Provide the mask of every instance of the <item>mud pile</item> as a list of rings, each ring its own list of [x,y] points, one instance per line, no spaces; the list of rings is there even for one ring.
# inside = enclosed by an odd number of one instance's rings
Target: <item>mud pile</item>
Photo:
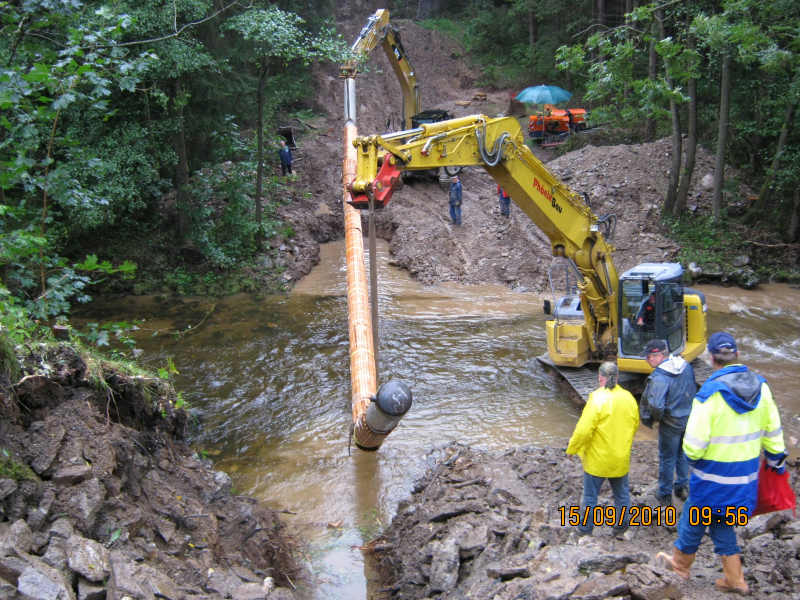
[[[630,527],[623,539],[614,538],[611,526],[596,527],[592,536],[580,537],[566,522],[570,507],[579,505],[582,487],[582,470],[578,458],[565,456],[563,449],[523,447],[492,455],[454,443],[430,453],[431,466],[410,497],[399,505],[396,516],[382,537],[372,543],[373,552],[385,578],[382,598],[433,599],[491,598],[495,600],[583,599],[626,598],[654,600],[673,598],[723,599],[730,596],[713,588],[722,568],[707,536],[701,545],[687,583],[653,559],[657,550],[669,551],[677,536],[673,523],[680,514],[680,506],[659,513],[654,501],[654,466],[658,463],[656,442],[644,442],[634,445],[630,477],[633,504],[637,506],[638,525]],[[752,517],[746,527],[737,528],[751,598],[792,600],[800,595],[800,521],[792,520],[790,511]],[[600,495],[600,504],[614,506],[607,484]],[[800,469],[796,464],[791,468],[793,485],[797,494]]]
[[[468,284],[501,283],[523,291],[546,292],[552,255],[549,239],[514,204],[510,220],[500,216],[495,181],[481,168],[468,168],[463,174],[463,227],[453,228],[448,215],[447,189],[435,181],[415,179],[394,195],[391,204],[379,214],[378,234],[389,242],[394,261],[426,285],[450,280]],[[534,151],[554,174],[587,199],[596,216],[616,215],[614,261],[619,272],[644,261],[675,261],[679,249],[659,219],[667,186],[671,149],[670,139],[665,138],[651,143],[613,146],[592,145],[608,135],[602,130],[579,134],[590,144],[554,159],[553,151],[534,147]],[[342,179],[343,83],[332,66],[316,72],[318,86],[317,109],[326,116],[298,126],[297,180],[291,201],[280,210],[281,216],[292,224],[295,236],[279,248],[286,267],[285,279],[289,284],[306,274],[318,260],[318,244],[342,237]],[[514,90],[489,90],[478,87],[478,70],[471,69],[456,41],[407,20],[394,20],[419,82],[423,108],[444,108],[456,116],[476,114],[508,114]],[[370,54],[365,70],[356,78],[358,131],[362,136],[400,129],[401,87],[380,47]],[[688,212],[699,217],[710,214],[714,156],[701,146],[689,191]],[[750,253],[736,258],[744,272],[731,276],[724,265],[704,265],[706,280],[751,285],[756,283],[747,264],[768,260],[764,254],[774,240],[754,240]],[[733,169],[728,168],[725,202],[728,212],[743,211],[752,193]],[[355,39],[362,22],[356,19],[341,28],[347,40]],[[789,248],[794,262],[800,259],[800,249]],[[751,233],[742,230],[736,234],[746,240]],[[526,117],[519,118],[524,133]]]
[[[299,574],[291,556],[292,545],[275,513],[249,498],[233,495],[231,478],[194,453],[184,441],[187,412],[175,409],[175,392],[160,380],[126,376],[93,364],[90,368],[69,346],[32,348],[25,358],[22,378],[0,386],[0,598],[69,600],[118,599],[263,599],[294,598],[291,587]]]

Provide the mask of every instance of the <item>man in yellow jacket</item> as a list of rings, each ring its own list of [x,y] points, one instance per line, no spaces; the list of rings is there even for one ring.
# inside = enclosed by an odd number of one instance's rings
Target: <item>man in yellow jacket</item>
[[[581,456],[584,472],[584,481],[581,505],[581,518],[578,527],[579,535],[590,535],[593,529],[595,512],[599,492],[605,479],[611,484],[615,505],[615,519],[614,534],[620,536],[627,528],[627,516],[630,506],[630,495],[628,478],[632,441],[639,424],[639,413],[636,401],[632,395],[618,384],[618,368],[614,362],[603,362],[598,371],[598,380],[600,387],[591,393],[567,447],[566,453]]]
[[[722,562],[724,576],[716,581],[717,588],[730,592],[748,593],[749,588],[744,579],[739,548],[734,527],[746,524],[756,505],[760,455],[763,448],[767,467],[779,473],[784,473],[786,455],[779,412],[765,379],[738,362],[738,348],[735,340],[728,332],[716,332],[710,336],[707,345],[715,371],[695,395],[682,446],[690,465],[689,494],[678,523],[678,538],[674,544],[672,556],[662,552],[656,556],[686,580],[701,540],[707,531]]]

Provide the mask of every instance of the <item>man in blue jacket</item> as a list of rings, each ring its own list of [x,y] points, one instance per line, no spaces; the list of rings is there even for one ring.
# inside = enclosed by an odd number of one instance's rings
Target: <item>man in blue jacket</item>
[[[649,427],[658,422],[659,468],[658,488],[655,499],[662,505],[666,506],[672,504],[673,482],[675,495],[681,500],[686,500],[688,493],[688,462],[682,447],[685,429],[697,387],[693,367],[681,357],[669,355],[666,342],[661,339],[654,339],[647,343],[644,349],[648,363],[654,370],[649,377],[639,405],[642,423]]]
[[[284,140],[280,140],[280,148],[278,152],[282,170],[282,174],[284,177],[287,173],[292,174],[292,154],[290,149]]]
[[[672,557],[662,552],[656,556],[686,580],[698,547],[707,529],[714,545],[714,551],[721,556],[724,576],[716,581],[717,588],[727,592],[748,593],[749,589],[744,579],[734,525],[744,525],[756,506],[760,455],[763,448],[767,467],[783,474],[786,455],[779,412],[765,379],[738,362],[738,349],[735,339],[726,332],[716,332],[708,339],[708,348],[715,371],[706,381],[695,396],[684,436],[683,448],[689,460],[691,470],[689,496],[683,508],[678,525],[678,538],[674,544]]]
[[[449,206],[451,219],[454,225],[461,226],[461,223],[462,185],[458,176],[456,175],[451,178],[451,183],[449,189]]]

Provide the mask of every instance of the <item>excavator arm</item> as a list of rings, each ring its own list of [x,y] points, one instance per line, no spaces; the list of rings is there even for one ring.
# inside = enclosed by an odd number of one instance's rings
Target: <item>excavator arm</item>
[[[340,75],[346,79],[355,79],[360,67],[372,50],[381,45],[399,81],[402,92],[403,128],[411,127],[413,116],[421,112],[421,103],[417,79],[414,71],[410,66],[407,55],[401,41],[399,31],[390,23],[388,9],[378,9],[368,20],[355,41],[351,47],[351,59],[340,66]]]
[[[508,192],[515,203],[549,237],[553,255],[571,259],[581,276],[578,284],[582,322],[556,318],[548,322],[548,350],[555,365],[576,367],[601,360],[614,353],[618,335],[618,276],[611,258],[612,248],[602,233],[604,221],[593,214],[582,198],[551,174],[526,145],[518,122],[512,117],[490,118],[480,114],[423,125],[414,129],[389,134],[355,138],[353,144],[357,150],[357,173],[349,188],[352,206],[366,208],[371,195],[377,207],[385,206],[390,200],[393,192],[402,186],[401,172],[452,166],[481,166]]]

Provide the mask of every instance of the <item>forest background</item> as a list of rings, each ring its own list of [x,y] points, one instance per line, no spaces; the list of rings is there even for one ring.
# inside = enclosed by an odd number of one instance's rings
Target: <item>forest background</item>
[[[347,58],[349,42],[335,31],[342,14],[370,15],[377,5],[351,7],[331,0],[271,3],[194,0],[152,1],[13,0],[0,2],[0,340],[6,347],[49,332],[51,324],[67,321],[71,306],[89,300],[91,289],[145,293],[166,289],[189,294],[201,289],[218,293],[262,290],[276,264],[269,259],[294,232],[276,214],[294,180],[277,176],[277,127],[284,122],[317,118],[324,113],[315,98],[313,69],[331,70]],[[639,2],[632,0],[421,0],[384,3],[395,19],[408,18],[457,37],[473,65],[478,86],[515,89],[540,83],[561,82],[608,127],[607,143],[632,143],[671,136],[672,159],[662,217],[681,244],[701,254],[739,251],[732,224],[761,231],[776,245],[797,246],[800,228],[800,136],[794,124],[800,92],[800,4],[793,0],[754,0]],[[701,218],[687,211],[687,191],[698,143],[717,152],[712,214]],[[113,334],[124,335],[126,324],[114,324],[79,333],[89,342],[104,345]],[[725,165],[735,166],[756,193],[745,199],[733,197],[738,183],[725,178]],[[773,280],[798,281],[798,265],[789,263],[784,270],[760,275]]]

